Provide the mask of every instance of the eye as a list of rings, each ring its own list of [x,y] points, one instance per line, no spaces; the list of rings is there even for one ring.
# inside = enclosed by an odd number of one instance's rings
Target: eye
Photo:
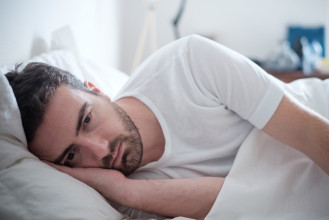
[[[72,152],[71,151],[68,155],[67,160],[72,160],[74,157],[74,153]]]
[[[69,152],[66,159],[64,163],[65,166],[72,166],[72,162],[75,156],[75,154],[72,150],[71,152]]]
[[[90,122],[91,118],[91,116],[89,112],[83,122],[83,126],[85,126]]]

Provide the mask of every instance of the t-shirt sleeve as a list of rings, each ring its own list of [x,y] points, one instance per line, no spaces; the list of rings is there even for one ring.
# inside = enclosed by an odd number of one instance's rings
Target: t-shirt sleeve
[[[188,39],[187,65],[189,70],[194,78],[198,88],[211,96],[212,99],[216,99],[228,108],[250,122],[259,129],[263,128],[273,115],[283,97],[283,83],[279,80],[270,75],[252,61],[238,53],[224,46],[214,42],[208,39],[197,36],[193,36]]]

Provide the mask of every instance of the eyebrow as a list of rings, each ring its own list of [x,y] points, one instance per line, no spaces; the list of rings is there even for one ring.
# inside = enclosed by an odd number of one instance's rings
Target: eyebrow
[[[85,115],[86,108],[88,103],[86,101],[81,108],[80,108],[78,117],[77,122],[75,135],[78,136],[80,131],[83,119],[84,113]],[[69,151],[73,148],[74,144],[72,144],[68,146],[62,153],[54,162],[56,164],[61,164],[62,161]]]

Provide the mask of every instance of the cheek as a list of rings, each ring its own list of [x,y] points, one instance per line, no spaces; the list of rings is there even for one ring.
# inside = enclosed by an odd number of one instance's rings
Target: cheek
[[[29,151],[40,159],[44,159],[45,160],[47,159],[45,154],[47,153],[45,146],[49,146],[48,139],[49,141],[49,138],[47,134],[43,131],[40,128],[36,133],[34,138],[32,142],[30,143],[28,147]]]
[[[111,111],[112,112],[106,114],[105,111],[103,114],[99,112],[100,113],[95,112],[93,115],[93,120],[89,128],[88,128],[90,132],[95,132],[99,134],[105,134],[110,138],[113,136],[120,134],[124,131],[123,126],[122,120],[113,112]]]
[[[43,160],[52,161],[52,160],[56,155],[48,148],[42,147],[44,146],[48,146],[46,145],[38,146],[32,145],[34,146],[29,146],[29,151],[36,156],[41,160]]]
[[[41,159],[38,155],[40,155],[41,152],[40,151],[36,146],[30,144],[29,146],[28,144],[28,150],[33,154]]]

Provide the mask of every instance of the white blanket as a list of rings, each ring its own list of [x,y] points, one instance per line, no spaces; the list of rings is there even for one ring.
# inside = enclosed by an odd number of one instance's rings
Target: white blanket
[[[232,168],[215,203],[206,219],[289,219],[329,219],[329,176],[325,173],[305,155],[294,149],[281,143],[270,137],[261,131],[254,129],[242,145],[238,153]],[[323,82],[316,79],[301,80],[287,86],[287,90],[304,103],[326,117],[328,117],[329,99],[329,81]]]

